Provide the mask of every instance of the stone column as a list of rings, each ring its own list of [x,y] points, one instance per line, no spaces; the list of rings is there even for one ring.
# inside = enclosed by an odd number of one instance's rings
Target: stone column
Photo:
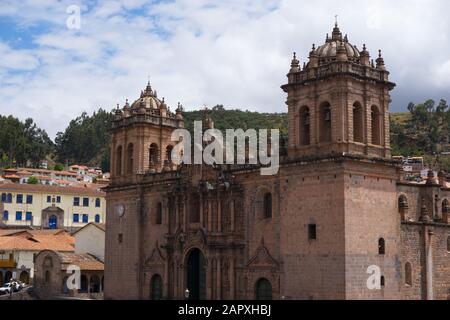
[[[219,195],[219,197],[217,201],[217,230],[220,234],[222,231],[222,200]]]
[[[425,234],[424,234],[426,241],[425,239],[426,253],[426,274],[427,300],[434,300],[433,276],[433,262],[432,241],[432,237],[434,234],[431,230],[426,227],[425,228]]]
[[[222,299],[221,290],[222,281],[221,272],[221,265],[222,259],[221,261],[220,255],[217,260],[217,273],[216,280],[217,284],[216,291],[216,298],[217,300],[221,300]]]
[[[213,270],[212,268],[213,260],[210,258],[208,261],[206,277],[207,296],[208,301],[213,299],[212,285],[212,276]]]
[[[212,205],[211,200],[208,196],[207,204],[208,202],[208,232],[212,232]]]
[[[230,228],[231,232],[234,232],[235,230],[235,201],[233,198],[232,201],[230,203],[230,218],[231,224]]]
[[[203,193],[200,193],[199,200],[199,208],[200,220],[200,224],[202,228],[206,226],[204,226],[203,207]]]
[[[230,277],[230,299],[233,300],[235,299],[235,261],[234,257],[231,257],[230,262],[229,272],[230,274],[229,279]]]
[[[168,299],[170,294],[169,295],[170,290],[169,283],[169,260],[166,254],[166,261],[164,265],[164,278],[163,282],[164,284],[163,289],[164,287],[163,293],[163,297],[165,297],[165,299]]]
[[[183,231],[186,232],[187,232],[188,228],[188,219],[186,207],[187,201],[187,197],[185,196],[183,196],[182,203],[183,221],[184,226],[183,227]]]

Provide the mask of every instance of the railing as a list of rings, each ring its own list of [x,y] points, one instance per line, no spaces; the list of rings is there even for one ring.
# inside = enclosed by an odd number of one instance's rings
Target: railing
[[[179,127],[179,120],[173,117],[162,117],[158,114],[146,113],[148,114],[133,114],[128,117],[122,117],[112,122],[112,127],[113,129],[131,125],[135,123],[146,123],[158,125],[170,126],[175,128]]]
[[[318,78],[322,78],[338,74],[346,73],[355,75],[359,77],[368,78],[379,81],[387,81],[387,72],[369,67],[359,65],[355,63],[351,62],[336,62],[321,66],[317,68],[309,68],[303,71],[295,73],[289,75],[289,84],[297,83],[301,83],[310,80],[314,80]]]

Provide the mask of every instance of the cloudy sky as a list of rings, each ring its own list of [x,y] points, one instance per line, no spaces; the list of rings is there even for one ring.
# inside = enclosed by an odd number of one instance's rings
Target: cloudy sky
[[[91,112],[100,107],[110,109],[118,103],[123,105],[126,99],[135,100],[150,78],[153,86],[172,108],[180,101],[189,110],[221,103],[227,107],[272,112],[285,112],[285,96],[279,87],[285,82],[293,51],[297,52],[301,62],[305,61],[313,43],[323,44],[327,32],[331,33],[336,13],[342,32],[348,33],[349,41],[361,48],[364,42],[374,58],[381,48],[392,79],[398,85],[393,94],[392,111],[405,110],[409,101],[420,102],[429,98],[450,100],[450,2],[446,0],[349,0],[345,1],[325,0],[178,0],[172,1],[106,0],[0,0],[0,114],[12,114],[22,119],[31,117],[52,136],[66,127],[69,121],[84,111]],[[81,24],[79,30],[74,23],[73,4],[81,9]]]

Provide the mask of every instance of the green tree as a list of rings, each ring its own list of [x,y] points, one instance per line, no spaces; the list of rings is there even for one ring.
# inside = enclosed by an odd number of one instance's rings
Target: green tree
[[[64,165],[60,164],[55,164],[54,169],[56,171],[63,171],[64,169]]]
[[[35,176],[31,176],[30,178],[29,176],[27,183],[31,185],[36,185],[38,184],[38,180]]]

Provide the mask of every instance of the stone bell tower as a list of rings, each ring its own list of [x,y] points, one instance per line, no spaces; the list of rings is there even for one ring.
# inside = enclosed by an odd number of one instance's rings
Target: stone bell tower
[[[389,131],[389,116],[390,92],[396,85],[389,81],[389,73],[386,69],[380,50],[378,58],[375,63],[371,58],[364,44],[362,51],[349,42],[347,35],[343,36],[336,22],[331,37],[327,34],[325,44],[317,48],[313,44],[308,63],[301,65],[295,53],[288,76],[288,84],[281,87],[287,94],[289,138],[289,158],[322,156],[334,154],[351,154],[364,155],[370,157],[391,158]]]
[[[118,106],[112,123],[111,134],[111,176],[114,183],[127,181],[136,174],[153,173],[157,173],[163,171],[169,171],[174,169],[171,157],[171,152],[175,144],[171,140],[171,135],[173,130],[184,127],[184,122],[182,114],[184,108],[179,104],[175,113],[171,112],[164,99],[160,100],[157,96],[157,92],[153,90],[149,82],[145,90],[141,92],[140,98],[130,105],[127,100],[123,108]]]

